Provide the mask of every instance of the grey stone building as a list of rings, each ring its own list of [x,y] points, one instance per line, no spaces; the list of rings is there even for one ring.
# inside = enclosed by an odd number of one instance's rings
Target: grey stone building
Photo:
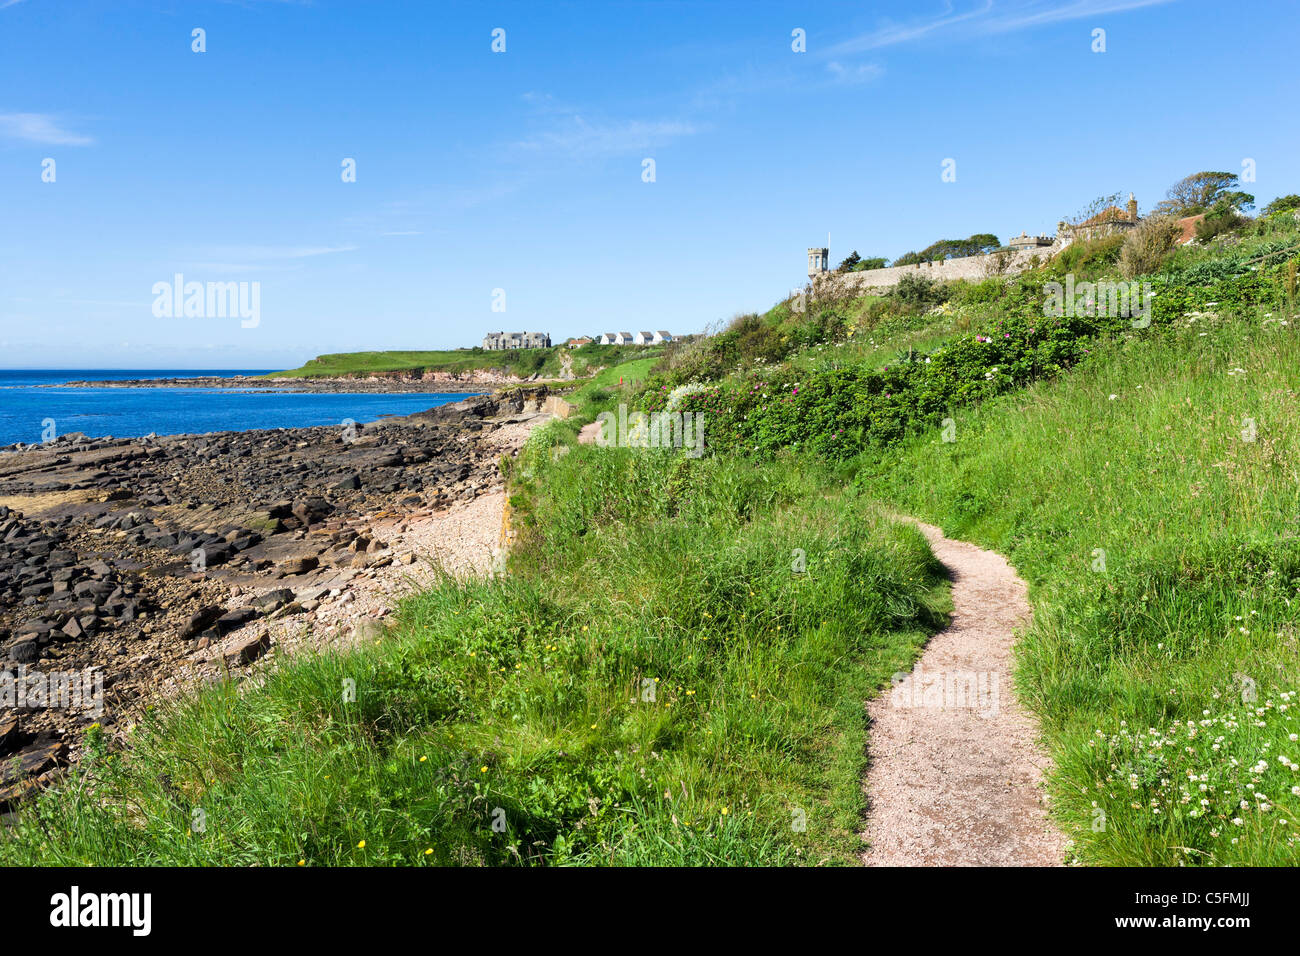
[[[503,350],[545,348],[551,347],[551,339],[548,333],[538,332],[496,332],[486,334],[481,345],[484,350]]]
[[[825,247],[808,247],[808,276],[812,279],[829,271],[829,249]]]

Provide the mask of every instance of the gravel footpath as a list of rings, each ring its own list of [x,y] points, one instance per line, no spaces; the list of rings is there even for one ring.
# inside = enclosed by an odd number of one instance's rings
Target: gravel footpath
[[[870,866],[1061,866],[1066,852],[1066,838],[1048,821],[1041,771],[1050,763],[1038,744],[1038,725],[1015,700],[1011,679],[1013,632],[1032,616],[1025,584],[1002,556],[965,542],[947,539],[937,527],[914,522],[927,536],[938,559],[951,571],[954,608],[951,624],[931,639],[909,677],[870,703],[869,768],[865,785],[869,803],[863,863]]]

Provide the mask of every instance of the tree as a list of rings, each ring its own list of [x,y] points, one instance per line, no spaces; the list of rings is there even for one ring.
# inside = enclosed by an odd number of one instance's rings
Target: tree
[[[852,271],[864,271],[885,268],[888,260],[884,257],[871,257],[862,259],[853,267]]]
[[[1262,215],[1266,217],[1276,213],[1292,211],[1300,208],[1300,195],[1290,194],[1275,199],[1262,209]]]
[[[861,261],[861,258],[855,249],[852,253],[841,262],[836,271],[842,273],[853,270],[853,267]]]
[[[1227,198],[1220,198],[1196,225],[1196,239],[1201,242],[1206,242],[1221,234],[1235,231],[1250,221],[1238,213],[1236,204]]]
[[[962,258],[989,253],[1001,247],[1000,241],[994,234],[985,233],[973,235],[965,239],[940,239],[918,253],[910,252],[894,260],[894,265],[907,265],[920,262],[941,261],[951,258]]]
[[[1249,194],[1235,190],[1238,185],[1238,175],[1225,171],[1202,171],[1185,177],[1172,185],[1166,194],[1166,199],[1156,205],[1155,213],[1184,217],[1207,212],[1222,201],[1238,208],[1250,208],[1254,203],[1254,197]]]

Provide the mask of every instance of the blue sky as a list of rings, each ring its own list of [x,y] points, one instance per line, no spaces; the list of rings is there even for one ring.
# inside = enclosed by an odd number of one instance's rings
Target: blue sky
[[[644,328],[693,333],[742,311],[763,310],[805,280],[805,249],[830,237],[834,262],[852,250],[891,258],[940,238],[1047,231],[1103,193],[1134,191],[1145,211],[1183,174],[1255,163],[1259,203],[1300,189],[1300,126],[1293,121],[1300,79],[1294,64],[1300,7],[1294,0],[1259,0],[1227,6],[1214,0],[904,0],[846,3],[615,3],[173,2],[0,0],[0,367],[268,368],[293,366],[323,351],[473,346],[487,330],[548,330],[554,337]],[[260,282],[260,324],[245,329],[236,318],[155,318],[152,286],[179,273],[189,282]],[[206,53],[191,52],[193,28],[206,30]],[[356,183],[341,182],[343,159],[356,159]],[[493,29],[505,29],[505,53],[491,51]],[[55,159],[56,182],[41,182],[44,159]],[[505,289],[506,312],[492,312],[493,289]],[[794,29],[806,31],[806,53],[792,51]],[[956,160],[956,182],[940,179],[946,158]],[[643,159],[655,160],[655,182],[643,182]],[[1096,28],[1105,30],[1105,53],[1092,52]]]

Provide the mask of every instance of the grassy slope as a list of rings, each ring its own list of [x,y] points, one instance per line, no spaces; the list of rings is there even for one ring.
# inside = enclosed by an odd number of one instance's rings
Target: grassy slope
[[[956,420],[956,442],[926,434],[870,464],[860,478],[861,486],[959,535],[1004,552],[1034,586],[1035,622],[1020,644],[1019,686],[1031,706],[1042,716],[1056,766],[1052,785],[1060,812],[1084,862],[1126,865],[1230,864],[1293,865],[1300,860],[1300,726],[1296,704],[1300,658],[1300,436],[1290,425],[1300,417],[1300,322],[1284,327],[1260,317],[1191,323],[1170,336],[1104,347],[1072,376],[999,399]]]
[[[485,351],[478,349],[432,351],[388,351],[323,354],[297,369],[271,373],[268,377],[338,377],[397,371],[439,371],[462,374],[479,370],[498,369],[519,376],[539,374],[545,377],[559,376],[563,356],[567,353],[572,361],[574,372],[581,377],[590,369],[605,367],[631,356],[660,355],[663,349],[656,347],[622,346],[603,346],[591,344],[572,351],[562,347],[508,351]]]
[[[828,450],[857,470],[856,488],[1009,555],[1034,586],[1036,622],[1022,642],[1018,684],[1044,722],[1056,767],[1052,783],[1060,816],[1085,863],[1126,865],[1295,864],[1300,861],[1300,727],[1295,715],[1300,650],[1294,618],[1300,613],[1300,443],[1286,426],[1297,414],[1297,230],[1293,220],[1258,224],[1242,245],[1178,250],[1161,269],[1156,327],[1133,333],[1126,322],[1047,328],[1038,302],[986,297],[987,283],[957,288],[944,306],[923,311],[859,302],[834,303],[839,340],[817,342],[772,362],[785,345],[736,325],[718,391],[699,404],[737,432],[730,445],[772,451],[839,426],[862,431]],[[1028,281],[1032,288],[1072,270],[1080,280],[1107,276],[1119,243],[1083,246]],[[718,362],[685,356],[661,388],[715,369]],[[1046,330],[1063,365],[1026,361]],[[943,442],[938,417],[954,409],[958,441]],[[781,307],[759,320],[793,332],[793,317]],[[878,441],[877,422],[898,428],[910,439]],[[903,360],[912,349],[935,357],[923,370]],[[821,392],[807,382],[851,372]],[[868,383],[846,407],[843,388]],[[834,327],[824,313],[812,325]]]

